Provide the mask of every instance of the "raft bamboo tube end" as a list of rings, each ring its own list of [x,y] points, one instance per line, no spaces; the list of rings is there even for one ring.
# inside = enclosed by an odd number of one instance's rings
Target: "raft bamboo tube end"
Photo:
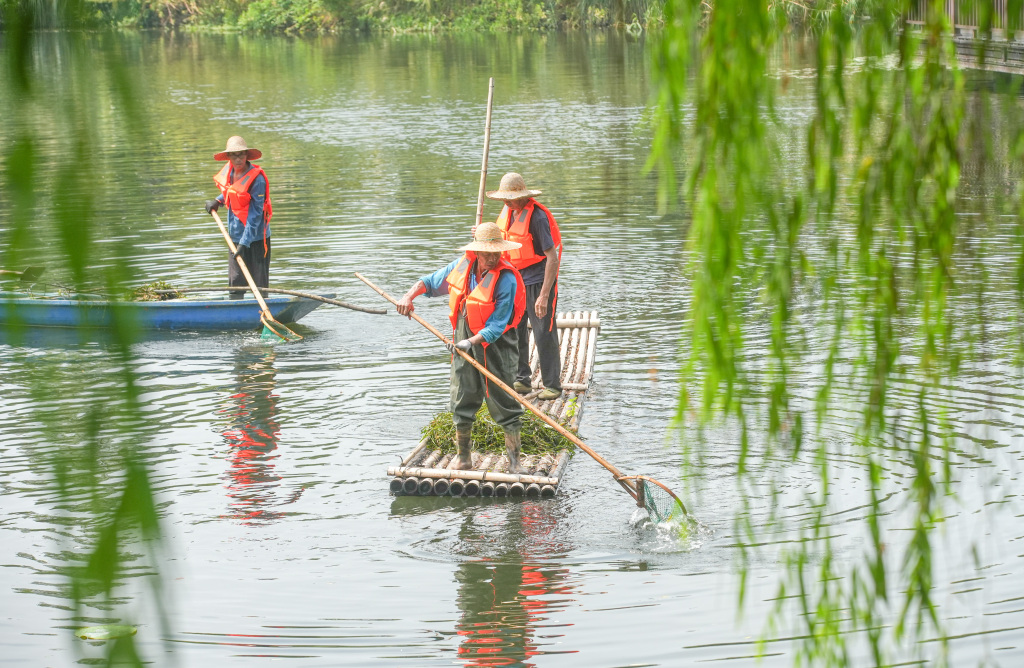
[[[432,489],[434,494],[439,496],[447,494],[450,484],[448,480],[443,478],[434,480]]]
[[[449,492],[451,496],[461,496],[465,488],[465,482],[462,480],[457,478],[449,481]]]
[[[412,494],[416,493],[419,485],[419,480],[414,477],[409,477],[404,480],[403,485],[403,490],[405,493]]]
[[[495,491],[496,485],[492,482],[484,482],[480,488],[480,496],[482,497],[489,498],[495,496]]]
[[[467,496],[474,497],[479,495],[481,491],[481,486],[479,482],[480,481],[470,480],[465,482],[464,494]]]
[[[545,485],[540,488],[540,498],[545,499],[553,498],[556,493],[556,488],[551,485]]]
[[[526,487],[525,496],[532,499],[539,498],[541,495],[541,486],[536,483],[532,483]]]
[[[520,482],[516,482],[509,485],[508,493],[510,497],[516,498],[524,496],[525,492],[525,486]]]
[[[433,480],[426,478],[424,478],[418,481],[418,493],[421,495],[430,495],[433,491]],[[409,479],[415,479],[414,477]]]
[[[499,498],[503,498],[508,496],[509,488],[509,483],[500,483],[494,487],[494,497]]]
[[[390,493],[396,494],[402,492],[404,488],[404,480],[400,477],[396,477],[391,480],[390,485]]]

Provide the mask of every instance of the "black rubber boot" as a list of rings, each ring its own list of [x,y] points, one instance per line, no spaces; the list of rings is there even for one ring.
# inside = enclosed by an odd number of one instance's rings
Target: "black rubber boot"
[[[471,427],[462,428],[457,426],[456,435],[456,440],[458,448],[458,461],[452,468],[458,470],[468,470],[472,468]]]
[[[505,438],[505,445],[509,461],[509,473],[516,474],[523,474],[527,472],[520,464],[521,436],[521,431],[512,432],[507,430],[504,432]]]

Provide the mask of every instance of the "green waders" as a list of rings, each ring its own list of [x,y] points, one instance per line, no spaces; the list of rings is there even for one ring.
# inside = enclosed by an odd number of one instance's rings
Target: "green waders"
[[[455,355],[452,363],[450,389],[451,407],[456,428],[470,429],[480,407],[485,400],[491,417],[503,430],[518,435],[521,430],[520,418],[524,410],[520,404],[502,389],[487,379],[459,355]],[[518,363],[518,343],[516,329],[505,332],[485,349],[482,345],[474,345],[470,354],[483,366],[510,387],[515,380]],[[455,336],[455,342],[472,337],[464,315],[459,315]]]

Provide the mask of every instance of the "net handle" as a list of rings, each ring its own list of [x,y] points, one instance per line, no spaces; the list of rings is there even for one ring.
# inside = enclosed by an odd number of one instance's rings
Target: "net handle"
[[[284,341],[300,341],[303,337],[294,332],[281,323],[274,319],[259,289],[256,285],[245,263],[241,257],[236,256],[235,260],[261,310],[261,321],[267,329]],[[210,212],[227,244],[230,252],[235,255],[238,250],[233,242],[216,210],[211,210]],[[283,334],[275,327],[281,327],[287,333]],[[277,326],[270,326],[271,321]]]

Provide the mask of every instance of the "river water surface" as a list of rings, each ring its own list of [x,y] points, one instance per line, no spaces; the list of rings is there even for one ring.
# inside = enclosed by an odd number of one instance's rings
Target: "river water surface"
[[[728,426],[711,430],[701,479],[682,480],[680,447],[670,427],[678,402],[679,332],[686,311],[683,248],[686,218],[657,213],[654,178],[642,172],[650,145],[645,124],[652,83],[644,42],[616,34],[296,40],[229,36],[119,37],[131,68],[145,77],[140,99],[156,119],[150,145],[103,147],[96,161],[136,166],[149,186],[145,208],[134,190],[98,207],[128,224],[117,228],[141,283],[162,279],[178,286],[218,284],[226,274],[223,242],[201,204],[215,192],[213,155],[235,133],[262,150],[274,200],[272,286],[337,293],[338,298],[370,306],[387,305],[352,277],[357,270],[398,296],[419,276],[448,262],[467,239],[475,210],[488,76],[496,77],[489,188],[507,171],[520,171],[557,217],[566,243],[560,283],[561,310],[597,310],[603,320],[593,384],[580,435],[621,470],[658,476],[681,490],[702,527],[689,537],[630,521],[634,508],[606,471],[582,454],[573,459],[554,500],[510,502],[388,496],[386,471],[419,440],[419,429],[447,404],[448,355],[434,338],[414,321],[323,306],[301,321],[302,343],[267,346],[255,332],[157,335],[133,346],[146,420],[145,443],[166,533],[160,568],[169,616],[164,628],[148,609],[146,590],[129,579],[119,600],[77,616],[70,608],[63,564],[84,549],[74,507],[62,506],[37,462],[79,442],[83,404],[114,385],[108,345],[59,332],[0,347],[0,545],[0,639],[4,666],[65,666],[97,653],[67,630],[134,611],[142,620],[137,638],[147,660],[185,666],[337,665],[608,666],[751,665],[759,653],[767,666],[794,663],[793,637],[804,632],[795,616],[775,618],[777,641],[757,646],[775,609],[781,561],[771,546],[750,562],[743,615],[737,614],[739,548],[732,518],[743,505],[733,479],[740,439]],[[1015,496],[1024,440],[1020,384],[1004,365],[1013,350],[994,346],[990,360],[968,369],[968,380],[941,402],[964,442],[945,526],[937,532],[937,597],[955,665],[1024,662],[1024,521]],[[857,560],[864,504],[861,470],[837,473],[832,523],[840,563]],[[795,499],[818,479],[813,462],[783,461],[772,474]],[[795,83],[779,102],[779,114],[797,126],[814,111],[808,91]],[[893,468],[891,530],[904,529],[905,471]],[[808,517],[795,504],[787,522],[767,543],[779,547],[795,540]],[[988,231],[978,232],[979,264],[1010,265]],[[447,322],[444,300],[418,300],[418,312],[440,328]],[[845,460],[857,409],[836,432],[835,463]],[[42,233],[36,259],[58,278],[52,241]],[[769,499],[754,496],[744,512],[755,522],[768,514]],[[60,48],[37,53],[44,67],[60,70]],[[49,428],[39,415],[55,416],[62,428]]]

